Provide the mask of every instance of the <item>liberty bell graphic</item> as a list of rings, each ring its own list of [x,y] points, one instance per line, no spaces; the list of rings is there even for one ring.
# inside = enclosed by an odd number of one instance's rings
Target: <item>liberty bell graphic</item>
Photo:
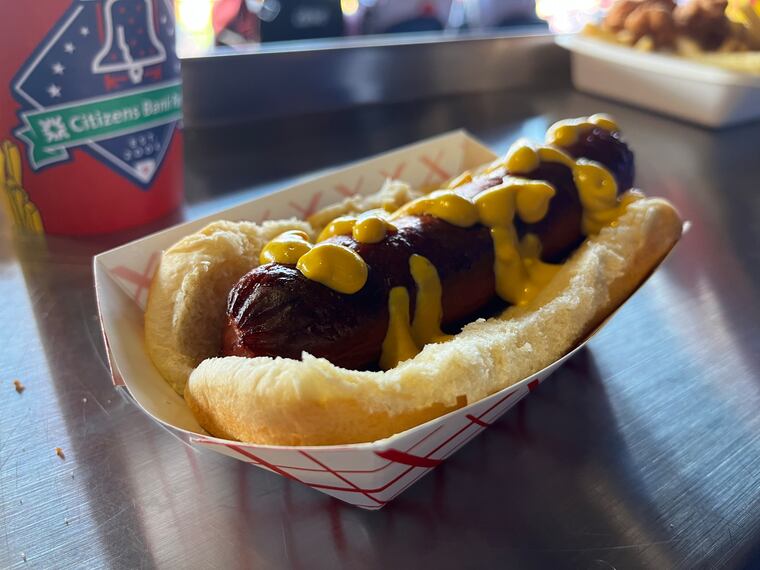
[[[126,71],[132,83],[136,84],[142,81],[144,68],[166,60],[166,51],[155,32],[152,0],[106,0],[103,7],[105,39],[104,44],[92,61],[91,70],[93,74],[100,74]]]

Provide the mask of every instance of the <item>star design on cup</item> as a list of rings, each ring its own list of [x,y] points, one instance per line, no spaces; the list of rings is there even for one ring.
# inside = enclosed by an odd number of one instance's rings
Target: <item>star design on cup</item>
[[[53,98],[57,98],[61,96],[61,87],[55,84],[50,84],[46,90],[50,97]]]
[[[63,75],[65,68],[60,62],[55,62],[51,67],[53,74],[58,75]]]
[[[73,54],[76,48],[72,42],[68,42],[64,44],[63,49],[65,52],[69,54]]]

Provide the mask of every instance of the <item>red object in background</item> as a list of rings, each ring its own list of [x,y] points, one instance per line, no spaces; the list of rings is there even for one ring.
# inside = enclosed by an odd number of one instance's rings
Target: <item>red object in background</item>
[[[243,0],[216,0],[213,6],[212,13],[212,22],[214,33],[219,34],[239,13]]]
[[[3,56],[0,60],[0,177],[0,203],[4,202],[14,223],[23,230],[40,231],[51,234],[82,235],[110,232],[150,222],[179,207],[183,194],[183,171],[179,66],[174,45],[174,17],[171,0],[47,0],[43,2],[0,2],[0,20],[3,24]]]

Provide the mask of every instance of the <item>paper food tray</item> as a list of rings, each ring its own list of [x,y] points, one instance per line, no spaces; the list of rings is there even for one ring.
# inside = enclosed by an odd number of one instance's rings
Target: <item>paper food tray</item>
[[[201,428],[180,396],[165,382],[151,362],[144,345],[143,316],[149,285],[162,251],[181,238],[218,219],[262,221],[296,216],[305,218],[316,210],[353,194],[369,194],[378,190],[387,177],[399,178],[418,188],[443,182],[462,171],[493,160],[497,156],[481,143],[463,131],[456,131],[368,159],[194,221],[176,226],[96,256],[94,260],[96,294],[113,383],[126,390],[141,409],[190,444],[209,449],[264,468],[364,509],[379,509],[481,432],[524,397],[583,345],[591,335],[572,351],[545,369],[484,399],[391,437],[371,443],[324,446],[276,446],[249,444],[212,437]]]
[[[578,90],[619,100],[709,127],[721,127],[760,119],[760,77],[709,65],[673,55],[642,52],[626,46],[619,46],[597,39],[575,35],[558,37],[555,43],[572,52],[572,81]]]

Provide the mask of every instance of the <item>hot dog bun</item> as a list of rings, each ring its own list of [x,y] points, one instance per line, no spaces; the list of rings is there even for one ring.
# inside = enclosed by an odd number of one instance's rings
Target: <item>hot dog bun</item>
[[[287,230],[298,229],[310,232],[312,228],[304,222],[293,219],[280,221],[268,221],[260,225],[248,222],[217,221],[182,239],[164,252],[158,269],[152,281],[145,314],[145,339],[148,352],[154,364],[161,374],[181,396],[188,378],[193,369],[204,359],[218,354],[227,295],[233,284],[244,274],[258,263],[258,256],[263,246],[272,238]]]
[[[415,357],[386,372],[350,371],[304,353],[302,361],[279,358],[210,358],[218,344],[226,288],[256,261],[251,252],[261,248],[265,229],[253,225],[230,238],[209,227],[203,240],[173,247],[172,260],[162,272],[151,290],[152,306],[163,304],[161,312],[146,318],[147,343],[162,341],[161,349],[150,349],[154,362],[165,354],[171,358],[172,384],[178,387],[195,364],[185,391],[185,400],[201,425],[214,436],[262,444],[295,445],[320,445],[365,442],[387,437],[498,391],[546,367],[574,347],[629,296],[667,254],[681,235],[682,221],[673,206],[663,199],[642,199],[631,203],[615,225],[586,240],[540,294],[526,306],[509,308],[499,317],[473,322],[448,342],[428,345]],[[236,263],[234,271],[223,268],[230,260],[236,247],[250,253],[246,263]],[[181,272],[197,267],[190,263],[206,262],[197,277],[184,277]],[[249,235],[256,236],[248,246],[242,243]]]

